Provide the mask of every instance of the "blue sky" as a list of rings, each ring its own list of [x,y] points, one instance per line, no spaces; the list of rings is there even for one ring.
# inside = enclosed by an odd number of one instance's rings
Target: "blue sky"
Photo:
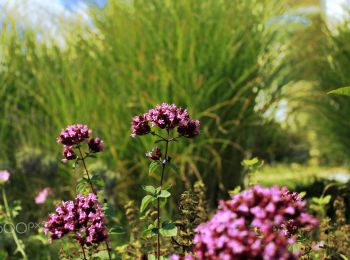
[[[60,0],[60,1],[64,7],[65,5],[65,7],[70,10],[74,10],[79,3],[84,3],[88,5],[96,5],[100,8],[102,8],[107,2],[107,0]]]

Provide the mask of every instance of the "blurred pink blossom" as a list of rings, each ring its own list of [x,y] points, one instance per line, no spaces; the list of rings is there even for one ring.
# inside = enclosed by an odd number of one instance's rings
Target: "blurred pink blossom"
[[[46,201],[48,194],[49,196],[52,192],[51,188],[45,187],[47,188],[45,188],[41,191],[39,193],[35,198],[35,203],[38,204],[42,204]]]
[[[7,170],[3,170],[1,171],[0,172],[0,182],[5,182],[9,180],[10,174]]]

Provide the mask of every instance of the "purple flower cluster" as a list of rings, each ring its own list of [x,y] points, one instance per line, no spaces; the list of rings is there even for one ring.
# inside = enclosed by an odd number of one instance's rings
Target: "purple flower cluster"
[[[89,149],[90,151],[95,152],[100,152],[104,151],[104,144],[103,140],[99,139],[101,138],[95,137],[97,138],[93,138],[89,139],[87,143],[88,143]]]
[[[73,149],[77,147],[83,142],[87,142],[90,152],[102,152],[104,149],[104,142],[98,137],[94,138],[90,138],[91,133],[92,135],[92,130],[88,129],[87,125],[79,124],[70,125],[63,129],[57,139],[57,142],[64,145],[63,152],[63,162],[65,163],[69,160],[74,160],[78,157]]]
[[[160,160],[162,156],[161,149],[158,147],[153,147],[152,151],[150,152],[148,152],[145,154],[147,158],[149,158],[156,161]]]
[[[316,219],[306,212],[306,202],[301,199],[296,193],[291,193],[284,187],[280,189],[276,186],[272,188],[264,188],[258,185],[234,196],[228,201],[221,201],[218,210],[211,220],[197,227],[194,240],[195,246],[195,259],[272,259],[297,259],[298,255],[288,251],[288,246],[296,242],[296,232],[301,229],[305,229],[310,232],[318,223]]]
[[[92,132],[92,131],[88,129],[87,125],[80,124],[76,124],[74,125],[70,125],[65,128],[67,129],[63,129],[57,139],[57,142],[64,145],[69,146],[77,145],[89,138],[89,136]]]
[[[154,109],[150,109],[148,112],[143,115],[133,117],[131,129],[132,133],[131,136],[134,137],[147,134],[151,132],[150,123],[152,127],[156,126],[162,129],[172,130],[178,126],[177,130],[180,135],[185,137],[192,138],[199,134],[200,130],[200,121],[191,119],[186,109],[178,107],[174,104],[168,104],[164,103],[160,105],[157,105]]]
[[[93,244],[98,244],[107,240],[108,238],[108,233],[105,224],[105,216],[95,194],[91,193],[86,197],[77,194],[76,200],[63,202],[56,207],[56,213],[50,215],[44,226],[45,234],[49,234],[51,240],[59,239],[69,233],[74,233],[76,238],[80,244],[89,246]]]

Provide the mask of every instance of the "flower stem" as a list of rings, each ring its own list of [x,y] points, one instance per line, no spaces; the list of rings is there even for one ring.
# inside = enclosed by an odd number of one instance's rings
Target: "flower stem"
[[[89,173],[87,167],[86,168],[85,158],[84,158],[80,147],[78,147],[79,152],[81,157],[81,159],[83,163],[84,168],[87,175],[88,181],[92,191],[96,196],[97,194],[95,190],[91,181]]]
[[[10,209],[8,205],[5,189],[4,186],[2,190],[2,195],[5,209],[7,217],[10,222],[11,230],[11,234],[15,242],[17,247],[17,252],[18,250],[21,254],[24,260],[26,260],[28,259],[24,250],[18,238],[15,230],[14,229],[14,224],[12,219],[12,215]]]
[[[160,227],[160,216],[161,212],[160,207],[160,198],[158,198],[157,201],[157,226],[158,230],[157,237],[157,259],[159,260],[160,258],[160,246],[161,248],[160,241],[160,231],[159,233]],[[163,160],[162,170],[160,184],[160,188],[162,188],[165,170],[166,165],[168,161],[168,154],[169,136],[169,129],[168,132],[168,137],[166,140],[165,138],[166,145],[165,152]]]
[[[83,254],[84,260],[87,260],[84,247],[82,244],[81,246]]]
[[[97,196],[97,192],[95,190],[93,186],[93,182],[92,184],[89,173],[85,162],[85,158],[83,157],[82,152],[79,146],[78,148],[79,152],[81,157],[81,159],[83,163],[84,168],[87,175],[89,184],[93,193]],[[112,260],[111,253],[111,249],[110,249],[108,241],[105,241],[106,247],[108,254],[110,260]]]

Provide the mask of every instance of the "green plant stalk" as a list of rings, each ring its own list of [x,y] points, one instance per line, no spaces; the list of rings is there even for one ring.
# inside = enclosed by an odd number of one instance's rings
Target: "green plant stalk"
[[[97,193],[94,188],[90,178],[89,172],[88,172],[84,157],[83,156],[80,146],[78,146],[79,154],[80,152],[81,159],[83,163],[84,168],[87,175],[88,181],[92,191],[96,196],[97,194]]]
[[[159,260],[160,258],[160,246],[161,248],[160,241],[160,231],[159,233],[160,227],[160,216],[161,212],[160,207],[160,198],[157,198],[157,226],[158,230],[157,237],[157,259]],[[168,155],[169,137],[169,130],[167,130],[168,132],[168,137],[167,139],[163,138],[166,144],[164,157],[163,160],[162,170],[160,184],[160,188],[162,189],[163,182],[165,170],[166,165],[168,161]]]
[[[95,190],[93,186],[93,182],[92,184],[89,173],[85,162],[85,158],[84,158],[81,150],[79,146],[78,149],[81,157],[81,159],[83,163],[84,168],[87,175],[89,184],[93,193],[97,196],[97,192]],[[111,249],[110,249],[108,241],[105,241],[106,248],[108,253],[109,259],[112,260],[111,253]]]
[[[85,260],[87,260],[84,247],[82,244],[81,246],[84,259]]]
[[[26,254],[20,243],[16,233],[14,229],[13,228],[14,224],[12,218],[10,209],[8,205],[5,189],[3,186],[2,192],[3,200],[5,208],[6,214],[10,222],[11,226],[11,234],[16,244],[17,248],[17,249],[21,254],[23,258],[23,259],[27,260],[28,259]]]

